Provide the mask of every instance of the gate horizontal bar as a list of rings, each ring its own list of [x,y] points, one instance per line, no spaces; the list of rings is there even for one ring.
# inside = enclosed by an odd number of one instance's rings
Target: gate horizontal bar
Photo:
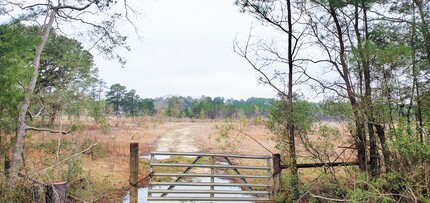
[[[270,201],[270,198],[266,197],[258,198],[252,197],[248,198],[244,197],[148,197],[148,200],[153,201],[251,201],[255,202],[260,201]]]
[[[200,182],[150,182],[149,185],[156,186],[168,186],[172,185],[177,186],[219,186],[238,187],[270,187],[269,185],[265,184],[253,184],[233,183],[222,183]]]
[[[359,163],[357,162],[330,162],[326,163],[307,163],[297,164],[297,168],[310,168],[323,167],[327,167],[344,166],[350,166],[359,165]],[[289,166],[281,165],[282,169],[287,169],[288,167]]]
[[[154,173],[153,177],[154,176],[161,176],[180,177],[210,177],[229,178],[259,178],[268,179],[272,177],[270,176],[264,175],[266,176],[258,175],[239,175],[221,174],[198,174],[180,173]]]
[[[150,152],[151,155],[167,155],[190,156],[197,156],[222,157],[240,158],[253,159],[271,159],[271,156],[262,156],[246,155],[228,154],[221,154],[207,153],[203,153],[185,152]]]
[[[270,168],[269,167],[259,166],[252,166],[234,165],[217,165],[199,164],[185,164],[167,163],[150,163],[150,166],[167,167],[184,167],[203,168],[217,168],[232,169],[230,168],[237,169],[244,169],[263,170],[270,170]]]
[[[152,189],[147,191],[149,192],[147,193],[170,193],[168,194],[174,193],[178,193],[197,194],[242,194],[248,194],[252,195],[263,194],[269,195],[269,192],[267,191],[252,191],[232,190],[174,190],[176,189],[170,190],[165,189],[161,190],[157,189]]]

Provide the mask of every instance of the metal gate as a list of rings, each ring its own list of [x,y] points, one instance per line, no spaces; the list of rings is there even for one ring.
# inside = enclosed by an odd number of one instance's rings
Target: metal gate
[[[254,202],[263,201],[270,201],[271,197],[271,169],[270,164],[271,160],[271,156],[257,156],[226,154],[196,153],[166,152],[150,152],[150,171],[153,175],[150,181],[148,191],[148,201],[159,201],[250,201]],[[156,159],[157,156],[172,157],[188,157],[191,161],[179,163],[171,161],[167,162],[160,159]],[[236,165],[237,161],[250,163],[245,165]],[[247,159],[247,161],[239,161],[242,160]]]

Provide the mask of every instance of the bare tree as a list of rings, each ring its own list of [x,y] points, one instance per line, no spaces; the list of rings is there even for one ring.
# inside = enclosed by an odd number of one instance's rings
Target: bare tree
[[[296,135],[296,131],[294,118],[293,86],[298,82],[300,77],[294,79],[293,75],[297,68],[295,65],[295,59],[299,50],[302,46],[306,25],[303,25],[302,10],[299,9],[305,3],[302,1],[274,1],[252,0],[237,0],[236,3],[243,11],[251,14],[266,25],[281,33],[281,35],[286,35],[286,43],[281,40],[268,43],[263,40],[256,39],[250,34],[248,40],[244,46],[240,46],[237,42],[234,51],[247,60],[247,61],[261,76],[259,81],[272,87],[277,91],[282,100],[286,100],[286,111],[288,116],[282,125],[281,139],[286,140],[287,144],[286,148],[280,147],[288,153],[288,164],[292,177],[290,186],[293,190],[292,200],[297,200],[299,197],[299,186],[297,164],[296,145],[295,141]]]

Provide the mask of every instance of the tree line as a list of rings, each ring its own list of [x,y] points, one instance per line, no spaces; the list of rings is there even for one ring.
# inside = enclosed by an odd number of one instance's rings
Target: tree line
[[[199,98],[176,96],[152,98],[141,98],[134,89],[127,91],[127,88],[118,83],[110,86],[106,92],[106,104],[107,104],[105,112],[112,115],[135,116],[162,114],[166,116],[181,118],[196,118],[219,119],[231,117],[233,114],[246,116],[251,118],[260,116],[267,117],[269,107],[276,101],[274,98],[261,98],[251,97],[246,100],[228,99],[221,97],[212,97],[202,96]]]

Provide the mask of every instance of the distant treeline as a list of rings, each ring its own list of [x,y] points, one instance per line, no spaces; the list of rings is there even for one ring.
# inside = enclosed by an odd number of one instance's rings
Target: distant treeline
[[[203,118],[214,119],[230,117],[234,115],[236,116],[259,117],[257,116],[267,117],[270,106],[277,100],[273,98],[262,98],[252,97],[245,100],[241,99],[241,100],[231,98],[226,100],[224,97],[213,97],[215,98],[204,96],[198,98],[178,96],[151,98],[147,98],[141,99],[134,89],[127,91],[125,86],[119,84],[115,84],[110,87],[106,93],[106,113],[110,114],[132,116],[152,115],[159,114],[172,117]]]
[[[194,118],[221,119],[235,117],[237,118],[245,116],[248,118],[267,118],[273,105],[279,101],[279,99],[271,98],[264,98],[252,97],[245,100],[232,98],[226,99],[223,97],[214,97],[202,96],[198,98],[191,97],[177,96],[150,98],[141,98],[133,88],[128,92],[126,87],[119,84],[114,84],[106,91],[105,98],[100,100],[106,103],[105,108],[105,114],[121,116],[140,116],[149,115],[147,116],[159,115],[180,118]],[[317,120],[323,120],[338,121],[344,119],[349,111],[347,103],[330,101],[326,101],[317,103],[306,102],[307,114]],[[93,99],[97,100],[97,96],[91,93]],[[341,109],[339,112],[334,109]]]

